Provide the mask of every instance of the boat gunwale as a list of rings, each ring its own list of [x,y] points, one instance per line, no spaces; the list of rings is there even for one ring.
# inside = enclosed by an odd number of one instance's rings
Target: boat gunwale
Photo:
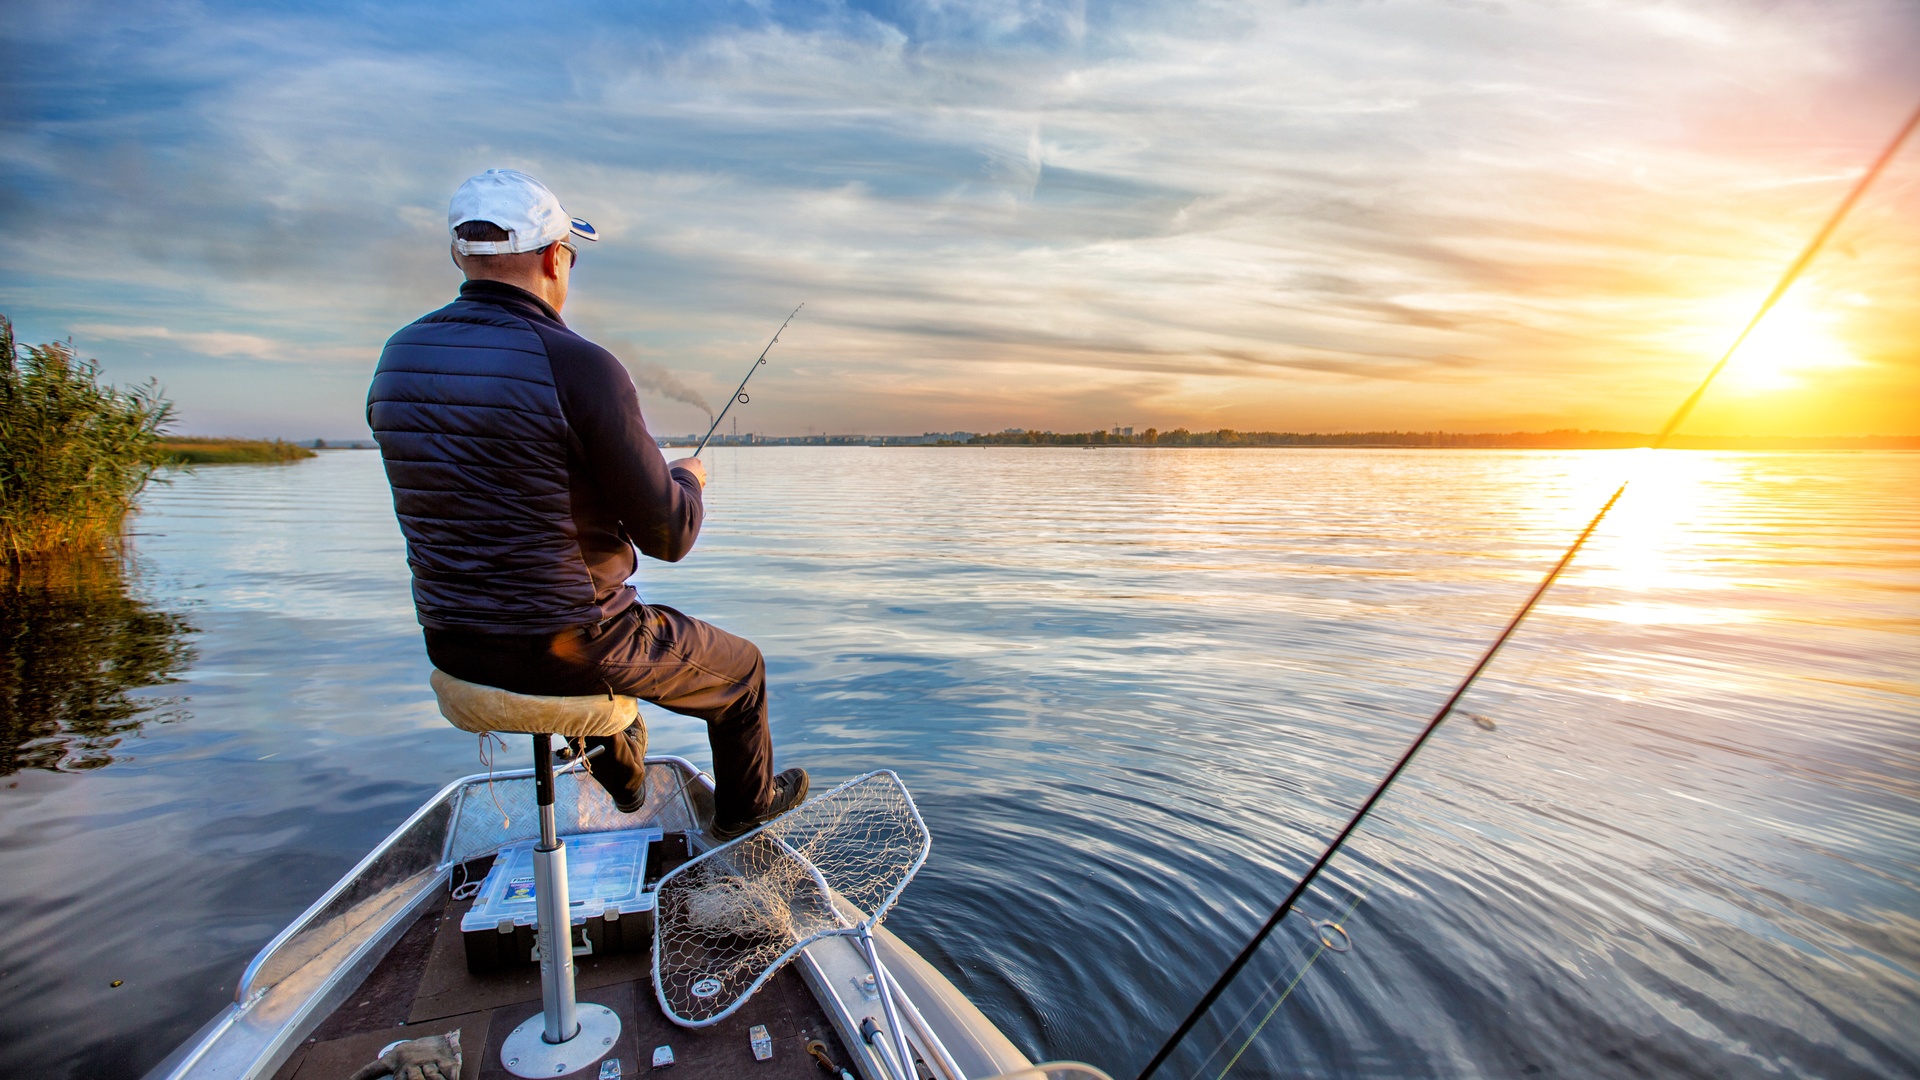
[[[375,931],[360,938],[345,958],[334,965],[311,991],[290,1006],[286,1018],[253,1032],[258,1044],[240,1077],[264,1077],[284,1063],[296,1044],[347,998],[349,992],[368,976],[449,878],[447,868],[439,867],[401,904],[395,906]],[[220,1041],[273,992],[269,986],[249,1001],[232,1003],[146,1075],[149,1080],[169,1080],[189,1076],[219,1045]]]

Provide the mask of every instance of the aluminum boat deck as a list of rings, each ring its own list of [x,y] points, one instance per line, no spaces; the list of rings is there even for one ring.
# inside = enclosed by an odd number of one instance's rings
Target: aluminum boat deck
[[[478,976],[467,971],[458,922],[472,902],[447,900],[443,899],[424,912],[356,991],[293,1054],[275,1074],[275,1080],[345,1080],[392,1042],[460,1031],[463,1050],[462,1080],[491,1080],[509,1077],[500,1060],[501,1044],[513,1027],[541,1010],[539,971],[533,964]],[[836,1065],[851,1062],[830,1021],[794,967],[787,967],[723,1025],[695,1030],[676,1027],[661,1016],[650,981],[650,952],[577,958],[579,999],[606,1005],[620,1016],[623,1031],[605,1060],[615,1062],[623,1079],[650,1071],[655,1047],[669,1046],[674,1056],[673,1076],[682,1080],[765,1078],[769,1080],[826,1080],[804,1047],[819,1039]],[[748,1035],[755,1025],[765,1025],[774,1047],[771,1060],[755,1060]],[[599,1066],[578,1076],[598,1077]]]

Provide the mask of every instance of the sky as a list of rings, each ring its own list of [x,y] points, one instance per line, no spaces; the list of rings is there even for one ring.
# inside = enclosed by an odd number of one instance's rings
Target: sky
[[[903,3],[105,3],[10,0],[0,34],[0,305],[24,342],[68,338],[120,383],[159,379],[192,434],[363,438],[365,386],[386,336],[453,297],[460,277],[447,256],[446,201],[463,177],[492,166],[528,170],[603,233],[576,268],[566,321],[642,373],[642,404],[657,432],[704,430],[702,409],[654,389],[675,381],[718,406],[789,309],[807,303],[739,408],[739,430],[778,434],[1183,426],[1196,430],[1654,430],[1698,379],[1920,99],[1920,5],[1910,0],[1579,2],[1050,3],[1033,0]],[[1686,430],[1706,434],[1920,434],[1920,138],[1914,139],[1710,395]]]

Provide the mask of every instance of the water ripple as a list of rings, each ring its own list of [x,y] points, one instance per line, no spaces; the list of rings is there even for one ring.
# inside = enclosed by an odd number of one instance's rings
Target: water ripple
[[[1616,514],[1464,707],[1492,724],[1450,723],[1305,900],[1307,916],[1344,921],[1352,952],[1319,952],[1307,918],[1288,920],[1168,1074],[1309,1077],[1915,1075],[1920,1067],[1920,609],[1920,455],[1278,450],[1177,452],[798,448],[713,451],[708,534],[686,563],[642,568],[642,592],[753,637],[770,658],[777,752],[831,782],[883,764],[901,771],[935,833],[934,855],[891,922],[1035,1057],[1084,1057],[1123,1075],[1137,1068],[1364,794],[1566,540],[1625,472],[1639,473]],[[338,453],[285,469],[209,469],[156,493],[136,538],[145,592],[193,620],[195,657],[169,688],[188,719],[146,728],[85,776],[24,772],[1,794],[0,1071],[135,1076],[217,1009],[245,957],[446,777],[474,768],[474,745],[434,715],[391,508],[373,455]],[[649,709],[657,749],[706,756],[699,724]]]

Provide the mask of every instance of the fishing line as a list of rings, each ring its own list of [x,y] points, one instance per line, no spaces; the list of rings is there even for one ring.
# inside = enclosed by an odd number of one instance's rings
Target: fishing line
[[[1316,921],[1315,949],[1268,1010],[1220,1071],[1217,1077],[1224,1077],[1264,1029],[1318,959],[1328,951],[1344,952],[1348,949],[1335,949],[1328,944],[1323,932],[1319,932],[1322,924]],[[1247,1021],[1259,1007],[1262,1000],[1287,973],[1284,968],[1262,987],[1248,1007],[1228,1029],[1229,1035],[1220,1042],[1195,1069],[1196,1076],[1224,1049],[1231,1043],[1231,1033]],[[1327,924],[1345,934],[1344,925],[1371,892],[1371,884],[1356,895],[1338,921]]]
[[[1374,789],[1265,922],[1239,952],[1141,1072],[1138,1080],[1150,1078],[1216,1001],[1295,904],[1458,703],[1569,564],[1625,492],[1629,481],[1623,481],[1594,515]],[[1650,448],[1661,449],[1689,415],[1741,345],[1797,279],[1920,122],[1918,107],[1793,263],[1787,269],[1737,337],[1661,429]]]
[[[750,398],[745,392],[746,384],[758,368],[766,363],[766,357],[792,319],[805,304],[801,303],[790,314],[756,360],[749,368],[734,393],[720,411],[713,419],[708,432],[703,437],[692,456],[697,458],[708,443],[721,421],[734,403],[746,404]]]
[[[1348,950],[1334,948],[1328,944],[1323,934],[1316,934],[1316,949],[1258,1023],[1242,1042],[1217,1076],[1222,1079],[1237,1063],[1271,1021],[1317,960],[1329,951],[1343,952]],[[1354,898],[1341,918],[1340,922],[1331,925],[1345,935],[1344,925],[1370,893],[1370,887]],[[1261,997],[1279,981],[1279,974],[1262,990]],[[1212,1059],[1213,1054],[1209,1054],[1208,1061]],[[1227,1044],[1223,1040],[1222,1047]],[[1247,1018],[1243,1015],[1242,1022]],[[1203,1060],[1202,1067],[1207,1063]]]

